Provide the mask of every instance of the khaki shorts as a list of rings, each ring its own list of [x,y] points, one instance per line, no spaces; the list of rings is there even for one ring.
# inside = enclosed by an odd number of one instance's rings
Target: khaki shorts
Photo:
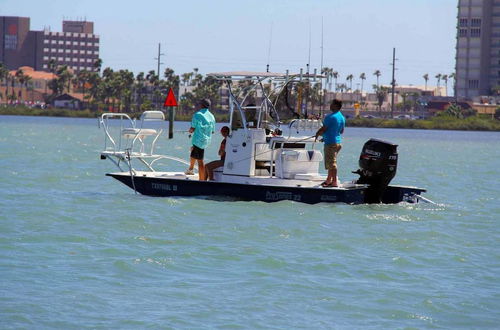
[[[340,144],[330,144],[326,145],[325,143],[324,147],[325,161],[325,169],[329,170],[332,169],[337,169],[337,156],[338,152],[342,149]]]

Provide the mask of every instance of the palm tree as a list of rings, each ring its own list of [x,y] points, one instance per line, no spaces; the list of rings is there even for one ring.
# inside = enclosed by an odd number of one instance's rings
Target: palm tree
[[[440,83],[442,76],[440,73],[435,76],[435,77],[437,80],[437,87],[439,95],[440,95]]]
[[[326,77],[325,88],[328,85],[332,86],[331,85],[331,81],[333,70],[332,68],[325,67],[321,70],[321,74],[322,74]],[[331,90],[331,87],[330,88]]]
[[[0,63],[0,81],[5,80],[6,88],[5,98],[7,99],[8,91],[8,79],[10,74],[8,69],[2,64],[4,63]]]
[[[456,90],[455,92],[456,84],[456,75],[453,71],[453,73],[449,74],[448,78],[451,79],[453,79],[453,87],[454,95],[456,95]]]
[[[157,95],[156,91],[157,87],[159,84],[159,77],[154,70],[150,70],[146,76],[146,80],[152,85],[153,89],[152,93],[153,95],[153,102],[157,107]]]
[[[445,96],[448,96],[448,76],[447,74],[443,74],[441,78],[445,83],[445,85],[446,91]]]
[[[140,72],[136,77],[136,85],[135,85],[137,93],[137,106],[136,111],[140,111],[142,103],[142,94],[144,87],[145,78],[144,76],[144,72]]]
[[[361,79],[361,95],[363,92],[363,88],[364,80],[366,80],[366,76],[365,73],[361,73],[359,78]]]
[[[425,82],[425,90],[427,90],[427,85],[429,78],[429,73],[428,75],[427,73],[423,75],[423,78]]]
[[[28,75],[25,75],[25,80],[24,80],[26,91],[26,95],[28,95],[28,91],[31,91],[31,101],[33,101],[33,89],[34,91],[32,77]]]
[[[20,89],[19,87],[18,93],[20,101],[22,101],[22,87],[24,84],[25,80],[25,76],[22,69],[18,69],[15,74],[15,76],[21,87]],[[14,91],[13,92],[14,94]]]
[[[350,74],[346,77],[347,82],[348,80],[350,84],[349,89],[352,93],[352,84],[353,76],[354,75]]]
[[[379,78],[381,75],[381,71],[377,69],[376,71],[372,74],[376,76],[377,82],[377,88],[379,85]]]
[[[89,80],[89,72],[85,70],[82,70],[81,72],[80,70],[74,79],[76,83],[77,86],[81,89],[84,101],[86,98],[86,84],[88,84]]]
[[[94,63],[93,66],[96,71],[96,72],[100,73],[100,72],[102,65],[103,62],[102,59],[98,58]]]
[[[54,73],[55,73],[57,65],[56,60],[52,58],[52,59],[49,60],[48,65],[49,72]]]
[[[338,89],[337,78],[338,80],[339,74],[337,71],[333,71],[331,74],[331,75],[335,80],[335,91],[339,90]],[[330,85],[330,89],[331,91],[331,87]]]

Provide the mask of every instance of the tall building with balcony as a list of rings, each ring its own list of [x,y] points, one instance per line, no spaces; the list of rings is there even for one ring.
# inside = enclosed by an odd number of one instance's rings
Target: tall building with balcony
[[[480,96],[487,95],[491,95],[496,87],[500,85],[500,0],[459,0],[458,5],[458,13],[456,59],[456,78],[455,95],[459,98],[471,99]]]
[[[66,65],[76,73],[82,70],[95,71],[94,64],[99,57],[99,36],[94,34],[93,22],[83,21],[63,21],[62,32],[53,32],[46,29],[42,31],[30,31],[30,19],[26,17],[18,17],[0,16],[0,61],[10,69],[14,70],[22,66],[29,66],[38,71],[50,71],[49,63],[52,59],[58,65]]]

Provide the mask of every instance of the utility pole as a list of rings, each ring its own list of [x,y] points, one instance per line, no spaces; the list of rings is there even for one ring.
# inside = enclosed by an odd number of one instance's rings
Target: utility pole
[[[160,65],[165,63],[162,63],[161,60],[161,56],[166,54],[162,53],[161,52],[161,45],[159,42],[158,47],[158,57],[157,57],[153,59],[157,60],[157,71],[158,79],[161,79],[160,70]]]
[[[392,79],[391,86],[392,84],[391,95],[391,118],[393,118],[394,112],[394,105],[395,87],[395,60],[396,62],[395,53],[395,48],[393,48],[393,52],[392,71]]]
[[[160,65],[164,63],[161,63],[161,56],[165,54],[161,53],[161,45],[159,42],[158,47],[158,57],[153,59],[157,60],[157,72],[158,80],[162,79],[161,78],[160,73]],[[155,107],[158,108],[158,101],[156,98],[156,96],[154,96],[154,99]]]

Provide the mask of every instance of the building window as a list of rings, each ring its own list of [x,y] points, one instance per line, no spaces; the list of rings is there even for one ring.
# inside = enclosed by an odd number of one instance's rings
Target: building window
[[[48,39],[44,39],[44,44],[49,44],[49,40]]]
[[[66,49],[65,52],[66,53],[71,53],[71,50],[70,49]]]
[[[468,82],[469,88],[479,88],[479,80],[469,80]]]
[[[61,62],[63,61],[63,57],[58,57],[58,61]]]
[[[62,53],[65,51],[62,49],[58,49],[58,53]]]
[[[67,45],[71,45],[71,41],[66,41],[65,44]]]
[[[48,61],[49,59],[49,57],[47,56],[43,56],[43,60]]]
[[[66,62],[70,62],[71,60],[71,58],[67,57],[65,59]]]
[[[479,28],[472,28],[470,34],[471,32],[471,37],[480,37],[481,35],[481,29]]]
[[[481,19],[479,18],[472,18],[471,21],[471,27],[481,27]]]
[[[73,54],[77,54],[78,52],[78,50],[73,50]]]
[[[73,62],[78,62],[78,58],[73,58]]]
[[[78,42],[77,41],[73,41],[73,45],[76,46],[78,45]]]
[[[51,44],[55,44],[58,42],[55,40],[51,40]]]
[[[467,29],[466,29],[463,28],[459,30],[459,37],[467,37]]]
[[[459,22],[459,26],[462,27],[466,27],[468,26],[468,22],[467,18],[460,18]]]
[[[63,40],[59,40],[58,43],[59,45],[63,45],[64,43],[64,41]]]
[[[45,52],[49,52],[49,48],[44,48],[43,51]]]
[[[48,65],[47,64],[43,64],[43,68],[46,69],[48,68]]]

